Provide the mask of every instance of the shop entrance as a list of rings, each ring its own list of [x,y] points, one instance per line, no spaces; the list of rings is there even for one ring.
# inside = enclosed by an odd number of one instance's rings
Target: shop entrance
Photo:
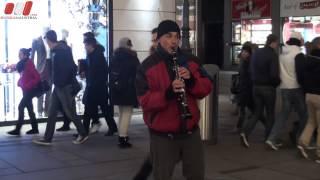
[[[299,32],[301,33],[303,37],[305,42],[311,42],[315,37],[319,37],[320,35],[320,16],[307,16],[303,17],[291,17],[283,18],[282,36],[282,40],[284,44],[289,38],[291,33],[294,32]],[[304,45],[303,50],[306,54],[305,50]]]
[[[248,41],[258,45],[260,47],[261,47],[265,44],[266,38],[268,35],[272,33],[272,24],[271,19],[258,19],[254,20],[244,20],[236,22],[233,22],[232,27],[232,58],[232,64],[234,65],[239,64],[239,60],[238,56],[241,50],[242,44],[243,44]]]

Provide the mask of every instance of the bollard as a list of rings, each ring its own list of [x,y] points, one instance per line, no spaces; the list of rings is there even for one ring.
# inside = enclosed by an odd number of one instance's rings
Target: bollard
[[[206,71],[213,81],[213,88],[210,94],[198,102],[199,107],[200,111],[200,120],[199,124],[201,136],[201,138],[205,143],[210,144],[216,144],[218,140],[218,105],[219,83],[219,67],[215,65],[209,64],[207,64],[203,66]]]

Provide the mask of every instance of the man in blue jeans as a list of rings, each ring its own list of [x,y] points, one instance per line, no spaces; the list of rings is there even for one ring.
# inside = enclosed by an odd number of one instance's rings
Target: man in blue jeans
[[[282,54],[280,56],[280,74],[281,82],[280,86],[282,101],[281,112],[279,118],[275,122],[274,126],[266,142],[269,147],[274,150],[278,150],[279,148],[276,143],[279,139],[278,140],[279,136],[284,129],[290,113],[294,109],[298,114],[299,119],[298,123],[300,127],[298,128],[297,132],[293,132],[289,134],[296,142],[296,137],[300,134],[304,126],[307,117],[306,111],[307,111],[305,103],[304,93],[299,84],[297,80],[296,71],[295,59],[304,58],[304,54],[301,53],[301,48],[300,48],[303,44],[303,39],[301,34],[297,32],[292,32],[290,38],[286,43],[282,50]]]
[[[55,129],[58,111],[61,107],[69,119],[72,120],[78,131],[79,135],[73,142],[75,144],[82,144],[88,139],[88,135],[76,113],[75,108],[73,108],[74,97],[76,93],[74,91],[74,86],[76,79],[76,73],[77,69],[73,59],[72,53],[69,47],[65,43],[57,41],[57,36],[55,31],[51,30],[46,33],[45,39],[51,51],[52,74],[52,78],[54,87],[50,100],[48,116],[48,121],[44,137],[43,139],[35,140],[32,142],[39,145],[51,145]]]
[[[241,141],[244,146],[248,148],[249,144],[247,137],[250,135],[259,119],[263,115],[264,111],[266,112],[265,135],[265,139],[269,136],[274,122],[275,116],[276,89],[276,87],[280,84],[279,69],[279,63],[278,56],[276,52],[279,45],[279,38],[271,33],[267,38],[266,42],[265,47],[256,50],[252,56],[251,63],[251,78],[253,82],[253,95],[255,106],[255,111],[253,117],[246,122],[243,127],[240,134]]]

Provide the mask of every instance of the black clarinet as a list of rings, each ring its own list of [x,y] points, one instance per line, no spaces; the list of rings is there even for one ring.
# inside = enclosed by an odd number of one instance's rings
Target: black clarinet
[[[179,104],[180,114],[181,122],[182,120],[181,126],[181,130],[182,132],[186,132],[187,130],[187,120],[191,119],[192,118],[192,114],[191,114],[188,106],[187,97],[186,93],[185,88],[181,88],[180,92],[177,93],[177,99]],[[172,56],[173,54],[173,69],[175,73],[175,79],[176,79],[184,81],[184,79],[180,77],[179,72],[179,66],[177,60],[177,54],[176,49],[173,49]]]

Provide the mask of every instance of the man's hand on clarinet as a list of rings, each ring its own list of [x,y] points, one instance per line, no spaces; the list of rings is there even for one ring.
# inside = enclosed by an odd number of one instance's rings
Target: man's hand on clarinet
[[[179,93],[180,92],[185,88],[185,84],[183,80],[181,80],[177,79],[173,81],[172,84],[173,90],[175,93]]]
[[[191,78],[190,72],[187,68],[183,67],[179,67],[178,71],[180,78],[185,79],[186,79],[186,80]]]

